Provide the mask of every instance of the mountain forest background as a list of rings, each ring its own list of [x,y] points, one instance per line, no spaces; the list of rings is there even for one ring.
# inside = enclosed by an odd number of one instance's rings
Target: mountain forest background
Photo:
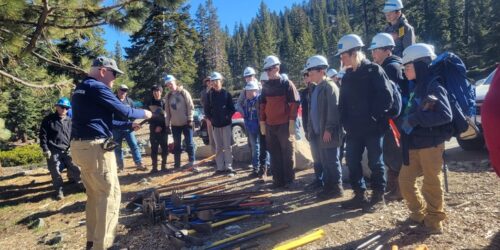
[[[0,0],[0,140],[25,142],[36,137],[41,119],[53,109],[53,105],[60,96],[70,96],[73,88],[85,75],[93,58],[102,55],[112,56],[126,73],[115,81],[115,85],[126,84],[132,88],[131,97],[144,103],[150,96],[149,90],[152,85],[162,83],[161,78],[165,73],[172,74],[197,98],[202,87],[202,80],[213,71],[220,71],[225,77],[224,87],[230,90],[237,90],[243,87],[242,71],[249,65],[260,71],[264,59],[267,55],[276,54],[282,61],[282,72],[288,74],[293,82],[300,82],[299,74],[307,58],[315,54],[326,55],[332,67],[339,68],[339,59],[335,56],[338,39],[349,32],[359,34],[367,45],[376,33],[381,32],[386,24],[382,11],[384,0],[309,0],[278,12],[271,12],[265,2],[261,2],[258,12],[248,25],[236,24],[233,29],[221,27],[216,8],[211,0],[197,7],[195,18],[190,15],[188,1],[180,0],[122,0],[108,6],[97,0],[37,0],[33,1],[17,0]],[[459,55],[468,66],[470,79],[479,79],[491,71],[500,57],[500,0],[406,0],[403,12],[415,30],[417,41],[433,44],[438,52],[451,51]],[[127,55],[123,55],[121,45],[117,43],[113,52],[104,50],[103,25],[110,25],[131,34],[131,47],[124,48]]]

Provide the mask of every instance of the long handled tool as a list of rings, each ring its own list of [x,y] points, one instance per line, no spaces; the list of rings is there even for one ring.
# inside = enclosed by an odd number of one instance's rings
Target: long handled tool
[[[262,236],[274,233],[275,232],[283,230],[289,227],[289,225],[287,224],[283,224],[276,226],[272,226],[272,227],[263,231],[257,232],[253,234],[234,240],[227,242],[216,247],[212,248],[212,250],[218,250],[227,249],[234,246],[238,245],[244,242],[249,241]]]
[[[188,230],[186,234],[191,235],[195,233],[212,233],[213,228],[219,227],[227,224],[246,219],[252,217],[249,215],[244,215],[236,217],[217,222],[213,223],[207,222],[209,223],[198,223],[189,225],[194,229],[192,229]]]
[[[213,243],[209,246],[208,246],[207,250],[228,242],[250,235],[254,233],[258,232],[271,228],[272,225],[271,224],[267,224],[262,226],[248,231],[237,235],[232,236],[223,240],[218,241]]]
[[[294,240],[287,243],[281,244],[273,248],[273,250],[287,250],[296,248],[304,245],[324,237],[325,233],[322,229],[319,229],[314,232]]]

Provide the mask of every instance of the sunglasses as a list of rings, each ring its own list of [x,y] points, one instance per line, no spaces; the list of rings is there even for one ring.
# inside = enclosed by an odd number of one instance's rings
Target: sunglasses
[[[112,73],[115,79],[116,77],[117,79],[118,72],[115,71],[110,68],[102,67],[108,71],[112,72]]]

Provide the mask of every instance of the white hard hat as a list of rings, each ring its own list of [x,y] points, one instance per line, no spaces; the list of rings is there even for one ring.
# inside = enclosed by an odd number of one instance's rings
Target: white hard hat
[[[172,75],[167,74],[167,76],[166,74],[163,78],[165,84],[167,84],[171,82],[176,80],[176,78]]]
[[[287,74],[283,73],[279,75],[281,76],[281,78],[286,81],[290,80],[289,79],[289,76]]]
[[[265,81],[269,80],[269,78],[266,72],[262,72],[260,76],[260,81]]]
[[[384,5],[383,12],[385,13],[399,10],[403,9],[404,6],[403,5],[402,0],[386,0]]]
[[[433,61],[436,57],[436,55],[434,51],[434,46],[428,44],[422,43],[416,43],[406,48],[403,52],[402,63],[405,64],[411,63],[416,60],[422,58],[426,57],[430,57]]]
[[[313,68],[320,67],[324,68],[328,68],[329,65],[327,60],[324,56],[318,55],[314,55],[316,56],[309,57],[306,63],[305,68],[307,70]]]
[[[369,48],[367,49],[369,50],[373,50],[379,48],[388,47],[390,46],[395,47],[395,43],[393,38],[392,35],[391,35],[387,33],[379,33],[373,37]]]
[[[343,36],[338,42],[338,51],[335,56],[337,56],[341,54],[354,48],[361,47],[365,46],[362,40],[358,35],[354,34],[350,34]]]
[[[244,70],[243,76],[245,77],[249,76],[256,75],[256,72],[254,68],[250,67],[246,67]]]
[[[217,80],[221,80],[223,79],[222,75],[218,72],[213,72],[210,76],[210,80],[212,81]]]
[[[345,74],[346,73],[344,69],[343,69],[339,71],[337,75],[337,78],[342,79]]]
[[[338,75],[338,73],[335,69],[331,68],[329,70],[328,68],[327,75],[330,79],[331,78],[337,75]]]
[[[255,80],[254,80],[247,82],[247,83],[245,87],[245,90],[257,90],[259,89],[259,85],[257,81]]]
[[[264,61],[264,65],[263,69],[265,70],[275,65],[278,65],[282,63],[280,61],[277,56],[271,55],[267,57],[266,57]]]

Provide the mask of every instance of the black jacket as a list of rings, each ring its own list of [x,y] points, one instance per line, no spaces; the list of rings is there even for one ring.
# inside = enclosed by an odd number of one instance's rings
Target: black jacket
[[[71,118],[67,117],[62,118],[55,112],[45,117],[42,121],[39,133],[40,145],[43,151],[48,151],[57,150],[66,151],[70,146],[71,127],[72,125]]]
[[[158,107],[153,114],[152,118],[149,121],[150,134],[154,134],[155,132],[156,127],[160,127],[162,128],[162,132],[166,132],[167,126],[166,128],[165,117],[165,113],[163,109],[164,105],[164,103],[163,99],[157,100],[156,101],[153,97],[148,106],[158,106]]]
[[[408,111],[405,115],[410,123],[414,128],[409,137],[409,149],[418,149],[434,147],[450,139],[452,135],[452,128],[451,123],[453,116],[450,104],[448,99],[446,90],[439,81],[439,78],[434,78],[430,73],[428,69],[428,65],[422,62],[416,62],[414,65],[417,76],[415,89],[414,89],[410,107]],[[431,107],[425,107],[426,99],[431,95],[438,99],[431,105],[426,105]]]
[[[356,71],[348,69],[342,80],[340,95],[340,103],[339,107],[341,114],[341,122],[348,136],[361,136],[378,134],[382,134],[388,127],[388,120],[386,117],[386,112],[391,106],[393,101],[392,94],[392,88],[387,76],[382,68],[378,65],[367,60],[363,60]]]
[[[213,89],[208,92],[207,99],[207,104],[205,108],[205,115],[211,122],[214,127],[224,127],[232,124],[232,115],[236,112],[232,99],[231,94],[224,89],[219,90],[221,91],[216,91]]]
[[[402,97],[405,103],[408,100],[409,96],[409,85],[408,81],[404,75],[403,72],[403,67],[401,58],[397,56],[393,55],[391,56],[386,58],[382,64],[383,65],[381,65],[389,79],[396,83],[399,87],[400,88]]]

